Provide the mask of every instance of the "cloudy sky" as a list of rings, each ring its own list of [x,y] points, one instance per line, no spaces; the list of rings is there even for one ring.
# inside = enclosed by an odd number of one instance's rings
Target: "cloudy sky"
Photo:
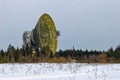
[[[44,13],[48,13],[53,19],[57,28],[61,33],[61,35],[58,40],[59,40],[58,45],[58,50],[61,49],[71,49],[73,46],[77,49],[85,49],[92,50],[90,49],[97,50],[106,50],[111,47],[111,46],[115,48],[116,46],[120,44],[120,0],[0,0],[0,49],[7,49],[8,45],[11,44],[15,46],[16,47],[21,47],[23,42],[22,39],[22,35],[24,31],[31,31],[35,26],[40,16]]]

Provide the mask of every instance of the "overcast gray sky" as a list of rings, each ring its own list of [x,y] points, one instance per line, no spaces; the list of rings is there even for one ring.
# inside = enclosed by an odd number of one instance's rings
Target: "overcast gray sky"
[[[61,33],[61,35],[58,40],[58,50],[61,49],[71,49],[73,46],[77,49],[85,49],[92,50],[90,49],[99,50],[106,50],[112,46],[112,47],[116,47],[120,42],[120,0],[0,0],[0,49],[7,49],[8,45],[11,44],[15,46],[16,47],[21,47],[22,45],[22,36],[23,32],[27,30],[30,31],[34,28],[40,16],[44,13],[48,13],[53,19],[57,28]]]

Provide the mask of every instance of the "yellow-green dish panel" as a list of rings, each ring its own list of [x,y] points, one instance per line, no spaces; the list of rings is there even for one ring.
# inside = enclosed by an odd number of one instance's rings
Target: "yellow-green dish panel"
[[[39,35],[40,43],[43,50],[44,48],[46,52],[50,52],[51,51],[53,55],[55,54],[57,47],[57,36],[56,31],[57,33],[55,25],[51,17],[47,14],[43,14],[40,18],[38,22],[40,24],[38,25],[39,29],[38,32],[39,30]]]

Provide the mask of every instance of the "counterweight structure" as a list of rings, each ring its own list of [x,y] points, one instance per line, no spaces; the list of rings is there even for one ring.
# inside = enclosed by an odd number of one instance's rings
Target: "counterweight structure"
[[[57,48],[58,40],[59,39],[57,39],[60,34],[60,32],[56,30],[55,24],[54,23],[51,17],[47,14],[43,14],[39,19],[35,27],[32,31],[25,31],[23,34],[23,46],[24,48],[28,46],[30,47],[30,46],[35,49],[39,49],[43,50],[48,53],[52,52],[53,56],[55,53]]]

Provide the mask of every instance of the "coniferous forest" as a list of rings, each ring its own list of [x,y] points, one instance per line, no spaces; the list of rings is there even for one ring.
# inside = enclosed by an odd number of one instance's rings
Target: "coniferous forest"
[[[58,63],[74,62],[87,63],[120,63],[120,46],[117,46],[114,50],[112,47],[106,51],[102,51],[92,50],[88,51],[86,48],[86,50],[78,49],[74,49],[74,46],[73,49],[61,50],[57,51],[55,55],[50,54],[49,57],[46,57],[46,54],[42,51],[36,50],[35,53],[31,47],[26,47],[26,49],[20,48],[14,48],[14,46],[10,45],[9,45],[7,50],[6,51],[2,50],[0,50],[0,63],[39,63],[43,62]]]

